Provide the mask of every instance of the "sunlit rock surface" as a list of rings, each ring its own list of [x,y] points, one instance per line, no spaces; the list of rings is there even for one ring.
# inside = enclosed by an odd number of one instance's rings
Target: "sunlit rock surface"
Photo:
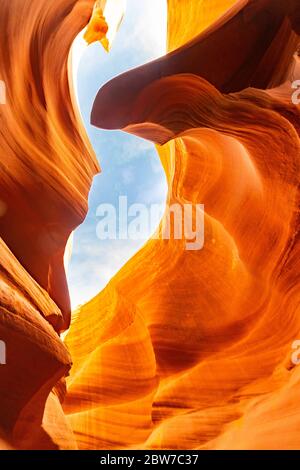
[[[93,175],[100,169],[73,104],[72,89],[69,84],[68,58],[70,48],[77,34],[88,23],[93,7],[93,1],[82,0],[0,0],[0,78],[6,85],[6,104],[0,106],[0,150],[1,154],[0,187],[1,216],[0,221],[0,339],[6,343],[6,365],[0,365],[0,434],[13,448],[76,448],[76,441],[59,404],[65,393],[65,378],[71,366],[71,358],[58,333],[68,328],[70,320],[70,304],[63,262],[65,246],[71,232],[83,219],[87,210],[87,199]]]
[[[290,364],[292,342],[299,336],[299,246],[298,242],[299,166],[299,111],[291,102],[291,92],[280,100],[263,89],[281,86],[288,78],[299,39],[288,17],[297,3],[274,1],[250,2],[209,2],[173,2],[169,2],[169,46],[171,55],[122,75],[105,85],[96,98],[91,122],[100,127],[124,129],[164,146],[158,148],[169,186],[168,203],[205,203],[205,245],[201,251],[185,251],[185,240],[151,240],[115,277],[104,291],[77,312],[66,342],[74,360],[65,407],[80,448],[230,448],[299,448],[298,369]],[[158,230],[162,233],[164,220]]]
[[[300,337],[299,242],[299,110],[291,101],[291,82],[298,70],[293,56],[299,42],[300,12],[297,0],[222,1],[170,0],[168,34],[169,55],[114,79],[99,91],[92,113],[92,124],[108,129],[119,128],[151,140],[157,147],[169,186],[167,202],[205,204],[205,243],[202,250],[186,251],[186,240],[163,240],[164,218],[157,231],[158,239],[151,239],[121,270],[101,293],[73,314],[72,324],[64,345],[56,334],[69,326],[69,305],[63,267],[63,252],[70,233],[84,218],[91,178],[99,169],[78,117],[68,79],[68,54],[72,41],[92,16],[93,2],[86,0],[27,1],[5,0],[1,17],[0,79],[7,81],[8,105],[1,108],[0,146],[2,153],[0,196],[7,208],[0,222],[1,249],[0,274],[0,337],[6,340],[13,359],[12,365],[0,366],[0,393],[7,401],[0,414],[0,445],[27,448],[66,448],[231,449],[300,448],[300,402],[300,370],[291,363],[292,343]],[[21,27],[15,11],[25,19]]]
[[[69,327],[70,305],[63,263],[64,249],[70,234],[83,220],[87,210],[87,198],[93,176],[99,169],[93,152],[89,144],[83,127],[77,118],[77,112],[73,107],[68,77],[68,60],[70,47],[77,34],[88,23],[93,7],[93,0],[37,0],[13,1],[2,0],[0,22],[0,79],[6,83],[7,104],[1,107],[0,147],[1,151],[0,198],[6,209],[0,220],[0,234],[4,241],[28,272],[51,296],[61,309],[64,319],[62,329]]]

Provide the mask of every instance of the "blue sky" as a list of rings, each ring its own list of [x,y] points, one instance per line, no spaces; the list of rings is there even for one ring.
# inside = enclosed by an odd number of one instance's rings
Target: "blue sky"
[[[99,130],[90,125],[90,114],[94,99],[100,87],[116,75],[147,62],[164,54],[166,45],[166,3],[161,0],[127,0],[127,7],[123,24],[115,39],[111,52],[107,54],[99,43],[86,47],[82,53],[77,73],[77,88],[79,105],[88,134],[102,169],[102,173],[95,178],[89,199],[89,211],[85,221],[74,233],[72,256],[68,270],[68,279],[72,304],[73,308],[87,301],[98,293],[124,264],[145,242],[150,235],[146,234],[144,240],[98,240],[95,229],[99,220],[96,216],[97,207],[102,203],[111,203],[117,207],[119,196],[127,196],[129,205],[136,202],[149,205],[153,203],[164,204],[167,188],[164,174],[154,146],[149,142],[121,132]],[[78,54],[75,47],[74,55]]]

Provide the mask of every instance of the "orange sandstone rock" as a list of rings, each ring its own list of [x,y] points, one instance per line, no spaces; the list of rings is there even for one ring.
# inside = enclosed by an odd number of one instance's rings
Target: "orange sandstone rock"
[[[292,342],[300,335],[299,299],[299,129],[299,109],[288,100],[289,76],[293,66],[293,54],[299,41],[299,8],[297,0],[248,0],[209,2],[168,0],[170,55],[115,78],[98,92],[91,121],[102,128],[119,128],[156,142],[169,187],[167,203],[205,203],[205,245],[201,251],[186,251],[185,240],[163,240],[164,218],[157,230],[158,239],[151,239],[120,271],[100,294],[75,312],[64,346],[58,334],[69,326],[70,309],[63,265],[64,248],[70,233],[85,217],[90,182],[99,168],[77,113],[68,79],[68,56],[71,43],[92,17],[93,0],[23,0],[4,1],[1,16],[0,72],[7,86],[7,105],[0,108],[0,148],[2,153],[0,179],[1,216],[0,221],[0,334],[7,346],[7,365],[0,367],[0,426],[1,446],[31,449],[79,448],[224,449],[299,448],[299,370],[290,362]]]
[[[99,91],[92,114],[92,123],[105,129],[119,128],[146,138],[158,144],[158,149],[169,186],[167,203],[205,203],[205,245],[201,251],[185,251],[185,240],[164,240],[162,236],[164,219],[158,229],[158,240],[152,239],[120,271],[97,297],[77,311],[66,341],[75,363],[69,380],[65,409],[80,448],[221,449],[299,448],[300,411],[297,397],[300,389],[299,370],[290,364],[291,344],[300,334],[299,305],[299,109],[272,89],[285,83],[293,65],[293,55],[299,42],[298,3],[273,0],[245,1],[217,3],[224,6],[224,15],[220,16],[222,8],[209,11],[213,24],[205,17],[198,22],[198,15],[204,12],[205,2],[169,2],[172,21],[169,25],[169,45],[174,51],[165,57],[115,78]]]
[[[73,105],[68,76],[68,56],[73,40],[89,20],[93,6],[93,0],[58,0],[54,2],[46,0],[27,0],[20,2],[13,0],[1,6],[0,31],[1,48],[0,55],[1,79],[6,83],[7,103],[0,108],[1,123],[0,132],[1,167],[0,178],[0,199],[7,209],[0,219],[0,234],[4,241],[31,276],[46,290],[61,309],[64,320],[61,324],[61,330],[68,328],[70,318],[70,304],[63,263],[64,249],[70,234],[84,219],[87,209],[87,198],[93,176],[100,170],[83,126]],[[22,17],[22,28],[18,22]]]
[[[85,33],[84,38],[88,44],[90,44],[97,41],[101,41],[100,42],[104,40],[108,31],[108,26],[103,15],[103,12],[101,8],[95,8],[94,12],[89,24]]]
[[[87,23],[92,13],[93,0],[24,0],[6,0],[1,3],[0,32],[0,77],[6,85],[6,104],[0,106],[0,146],[1,158],[0,181],[0,250],[0,340],[5,343],[6,365],[0,365],[0,434],[13,448],[75,448],[76,444],[71,430],[63,414],[61,404],[64,395],[63,384],[71,366],[71,358],[58,334],[70,325],[70,304],[63,263],[65,245],[73,229],[84,219],[87,209],[87,199],[93,175],[100,170],[75,107],[69,82],[68,61],[70,48],[74,39]]]

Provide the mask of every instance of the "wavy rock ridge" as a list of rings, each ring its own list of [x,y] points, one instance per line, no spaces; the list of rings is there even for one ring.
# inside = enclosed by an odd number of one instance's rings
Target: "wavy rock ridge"
[[[0,220],[1,251],[0,270],[0,337],[7,345],[7,364],[0,367],[0,426],[6,439],[15,447],[30,448],[49,448],[77,446],[63,414],[58,398],[63,396],[63,384],[59,385],[59,380],[67,374],[71,365],[70,355],[57,334],[70,326],[70,304],[63,262],[65,246],[71,232],[83,219],[87,210],[87,198],[93,175],[100,169],[73,104],[68,74],[68,57],[70,48],[77,34],[88,23],[93,7],[93,1],[79,0],[24,0],[0,0],[0,78],[6,84],[6,104],[0,107],[0,149],[1,153],[0,180],[1,215]],[[55,395],[48,395],[56,384],[58,388]]]
[[[12,153],[1,163],[9,167],[0,173],[3,180],[1,196],[8,208],[0,229],[7,261],[1,262],[1,287],[9,319],[16,330],[18,318],[29,319],[20,332],[26,346],[29,371],[35,346],[40,353],[34,380],[27,380],[26,393],[20,395],[20,413],[10,417],[12,402],[0,420],[0,427],[7,430],[7,440],[20,447],[79,448],[221,449],[298,448],[300,371],[291,362],[291,345],[300,335],[299,296],[299,108],[291,103],[291,77],[298,73],[297,60],[293,56],[299,42],[300,12],[297,1],[251,0],[209,2],[169,0],[169,55],[114,79],[99,91],[92,114],[92,122],[99,127],[123,129],[156,142],[169,185],[168,203],[205,203],[205,245],[201,251],[186,251],[185,240],[163,240],[164,219],[158,229],[158,239],[152,239],[120,271],[100,294],[75,313],[65,342],[73,361],[62,410],[60,402],[65,394],[61,380],[71,366],[68,353],[51,326],[59,332],[68,326],[68,307],[63,278],[62,255],[68,235],[84,215],[90,181],[98,167],[72,105],[67,73],[67,57],[70,44],[91,14],[92,2],[59,0],[50,4],[39,1],[23,2],[33,9],[20,33],[24,50],[10,45],[17,58],[0,53],[8,84],[12,84],[13,70],[25,71],[1,116],[1,149]],[[9,28],[16,28],[13,17],[16,1],[4,2],[6,16],[0,33],[9,38]],[[23,381],[12,369],[4,392],[13,390]],[[46,251],[33,241],[42,233],[54,234]],[[27,102],[37,104],[37,114],[29,116]],[[53,209],[45,214],[46,200]],[[51,360],[54,369],[43,367]],[[41,184],[46,189],[38,199]],[[6,322],[0,317],[1,330]],[[36,337],[30,330],[36,325]]]

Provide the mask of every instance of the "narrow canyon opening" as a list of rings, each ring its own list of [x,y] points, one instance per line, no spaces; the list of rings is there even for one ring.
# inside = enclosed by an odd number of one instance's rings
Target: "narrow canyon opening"
[[[148,239],[153,231],[152,225],[139,239],[132,239],[122,233],[118,226],[116,239],[101,239],[96,229],[102,217],[97,216],[104,204],[116,208],[117,217],[119,217],[119,198],[126,199],[128,208],[134,204],[141,204],[148,208],[153,204],[161,206],[165,204],[167,189],[165,175],[154,145],[147,141],[119,131],[102,131],[90,125],[90,114],[97,91],[109,80],[123,72],[164,55],[166,51],[167,21],[167,3],[160,0],[128,0],[126,13],[121,27],[116,37],[109,55],[98,41],[85,48],[82,33],[74,42],[72,53],[75,64],[73,80],[75,85],[78,104],[86,130],[101,167],[101,173],[95,177],[89,196],[89,211],[83,224],[77,228],[73,235],[71,255],[67,270],[72,309],[86,302],[100,292],[114,275],[141,247]],[[128,217],[127,224],[131,223]]]

